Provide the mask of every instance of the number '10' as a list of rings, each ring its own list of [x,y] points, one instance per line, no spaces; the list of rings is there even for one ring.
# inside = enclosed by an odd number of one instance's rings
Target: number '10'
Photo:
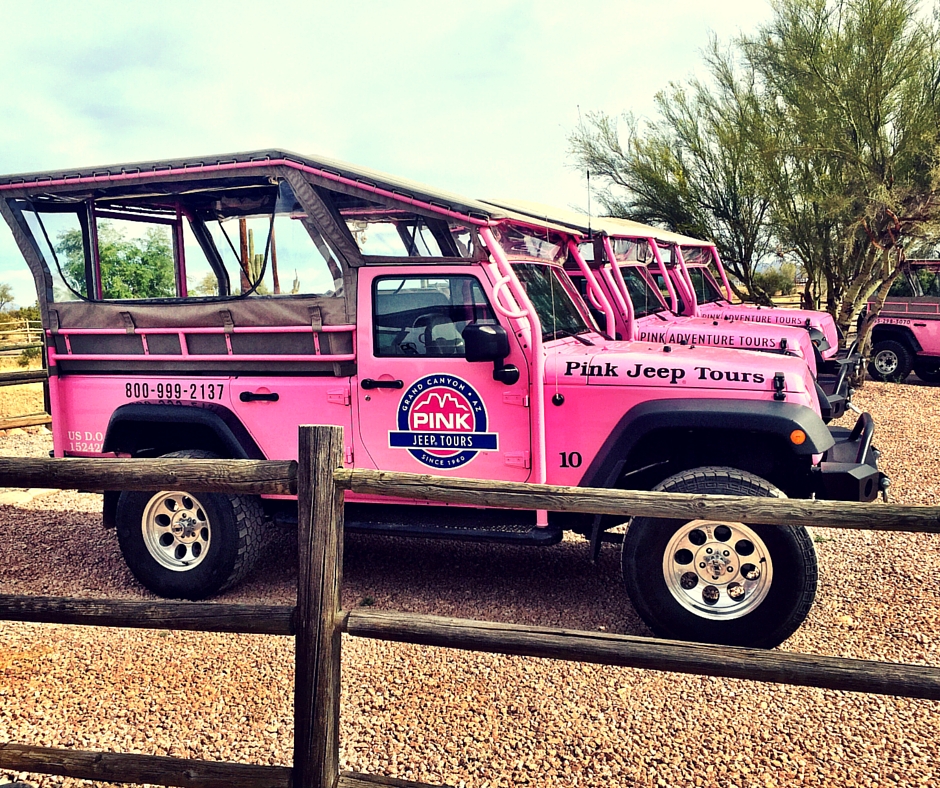
[[[578,452],[560,452],[561,462],[561,468],[579,468],[582,464],[582,455]]]

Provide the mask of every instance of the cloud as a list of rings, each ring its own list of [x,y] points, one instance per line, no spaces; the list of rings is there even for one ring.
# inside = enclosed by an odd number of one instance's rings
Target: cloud
[[[365,0],[354,5],[319,2],[283,2],[266,6],[243,2],[133,4],[115,2],[16,4],[4,9],[7,36],[0,52],[0,172],[9,173],[279,147],[346,160],[471,196],[506,195],[565,205],[586,202],[583,177],[567,166],[567,136],[578,122],[578,110],[652,115],[654,94],[672,80],[682,81],[698,67],[710,28],[725,38],[770,16],[765,2],[706,4],[684,0],[608,2],[490,2],[485,7],[410,0],[389,3]],[[0,232],[0,281],[10,280],[11,260],[20,258],[6,232]]]

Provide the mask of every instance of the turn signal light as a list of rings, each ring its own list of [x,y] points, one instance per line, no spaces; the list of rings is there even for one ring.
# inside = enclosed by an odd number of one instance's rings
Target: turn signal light
[[[794,429],[790,434],[790,439],[793,444],[797,445],[801,445],[805,442],[807,437],[804,431],[798,429]]]

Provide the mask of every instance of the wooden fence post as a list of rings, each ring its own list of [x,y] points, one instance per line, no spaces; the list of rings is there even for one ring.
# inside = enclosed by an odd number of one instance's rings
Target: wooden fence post
[[[342,633],[337,621],[340,605],[343,534],[343,492],[333,483],[333,471],[343,465],[343,428],[331,426],[301,426],[299,438],[298,523],[298,594],[295,625],[296,629],[293,785],[299,788],[334,788],[339,778],[340,649]]]

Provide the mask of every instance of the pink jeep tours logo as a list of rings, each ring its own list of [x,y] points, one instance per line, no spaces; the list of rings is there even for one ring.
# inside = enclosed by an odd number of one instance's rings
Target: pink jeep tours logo
[[[483,400],[469,383],[458,377],[445,374],[435,374],[419,379],[403,395],[398,408],[397,429],[389,432],[389,447],[406,449],[421,463],[435,469],[453,469],[467,464],[481,451],[498,451],[498,433],[487,432],[487,413]]]

